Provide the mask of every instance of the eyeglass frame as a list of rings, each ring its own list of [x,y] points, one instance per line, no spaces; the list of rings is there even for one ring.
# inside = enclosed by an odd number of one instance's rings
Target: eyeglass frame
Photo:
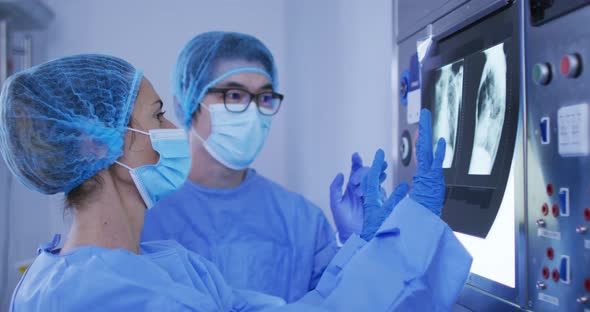
[[[230,87],[226,88],[209,88],[206,93],[221,93],[223,96],[224,106],[226,110],[232,113],[236,113],[236,114],[245,112],[249,107],[249,106],[254,98],[256,106],[260,114],[267,116],[273,116],[277,114],[280,109],[282,102],[284,99],[284,95],[280,93],[272,91],[266,91],[255,94],[250,92],[244,88],[234,87]],[[227,106],[226,99],[227,92],[231,90],[238,90],[244,92],[250,96],[250,100],[245,106],[243,110],[239,111],[234,111],[230,110]],[[273,97],[278,95],[279,101],[278,107],[275,112],[271,114],[264,113],[260,108],[260,106],[258,103],[258,98],[261,94],[271,93]]]

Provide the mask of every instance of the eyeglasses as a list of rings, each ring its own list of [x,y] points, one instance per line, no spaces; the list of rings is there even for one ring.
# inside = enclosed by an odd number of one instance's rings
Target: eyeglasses
[[[257,94],[253,94],[246,90],[238,88],[210,88],[207,93],[219,93],[223,94],[225,108],[230,112],[239,113],[246,111],[253,99],[256,104],[259,112],[263,115],[270,116],[275,115],[278,111],[284,97],[282,94],[270,91],[261,92]]]

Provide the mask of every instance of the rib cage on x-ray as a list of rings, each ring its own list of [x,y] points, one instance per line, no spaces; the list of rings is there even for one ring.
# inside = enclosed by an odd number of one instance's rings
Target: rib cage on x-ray
[[[496,157],[501,137],[504,122],[506,107],[506,74],[507,70],[506,57],[504,51],[504,44],[502,43],[486,50],[482,52],[485,56],[485,63],[480,80],[477,96],[475,132],[472,153],[469,169],[469,174],[474,175],[487,175],[491,174]]]
[[[441,68],[437,71],[437,78],[435,88],[435,100],[433,112],[433,144],[435,145],[439,138],[443,137],[446,141],[446,149],[445,158],[443,162],[443,168],[449,168],[452,166],[456,144],[458,123],[458,117],[462,102],[463,84],[463,60],[447,65]]]

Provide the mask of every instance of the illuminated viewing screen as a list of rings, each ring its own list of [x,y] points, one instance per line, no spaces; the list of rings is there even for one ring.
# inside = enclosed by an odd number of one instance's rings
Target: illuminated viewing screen
[[[509,38],[486,46],[463,50],[461,54],[446,53],[457,49],[453,47],[439,47],[441,52],[426,65],[423,75],[423,100],[432,113],[433,121],[433,147],[441,137],[447,141],[445,158],[443,162],[447,187],[443,218],[473,257],[472,273],[511,288],[516,288],[515,213],[516,202],[515,170],[513,160],[518,121],[519,103],[518,92],[512,92],[519,86],[518,71],[513,69],[511,56],[516,48]],[[463,47],[471,47],[463,41]]]
[[[457,237],[473,257],[471,272],[479,275],[512,288],[516,286],[516,280],[515,263],[516,259],[515,248],[515,199],[514,168],[511,168],[505,192],[497,215],[487,236],[483,238],[462,233],[455,231]]]
[[[472,132],[473,136],[465,136],[465,144],[463,152],[466,156],[470,154],[467,174],[471,176],[488,176],[489,182],[497,179],[490,176],[495,171],[508,173],[508,178],[504,184],[498,179],[495,193],[500,196],[497,202],[493,200],[486,204],[487,210],[497,208],[497,213],[491,216],[493,221],[487,226],[489,230],[485,237],[457,231],[456,235],[472,255],[474,259],[471,270],[474,273],[514,289],[516,283],[515,260],[515,196],[514,171],[511,156],[508,161],[503,161],[496,164],[500,168],[494,168],[495,162],[501,142],[503,130],[505,126],[507,105],[516,103],[509,103],[507,96],[507,81],[509,77],[507,70],[507,51],[511,51],[506,43],[501,43],[484,50],[470,55],[464,59],[469,72],[466,79],[470,79],[470,83],[466,84],[470,90],[466,90],[469,103],[473,103],[474,108],[466,111],[465,118],[471,120],[469,128],[464,132]],[[502,195],[501,189],[505,190]]]
[[[492,171],[498,150],[505,118],[506,104],[506,74],[507,70],[506,57],[502,43],[474,55],[474,63],[479,59],[486,60],[480,75],[475,114],[475,133],[469,169],[469,175],[489,175]]]
[[[432,109],[433,123],[433,137],[438,139],[434,140],[434,145],[442,136],[446,141],[446,151],[443,163],[443,168],[451,168],[453,162],[457,137],[457,132],[459,116],[459,112],[462,104],[463,90],[463,59],[452,64],[447,65],[439,69],[435,73],[435,96]],[[435,145],[433,150],[436,150]]]
[[[521,13],[518,5],[507,5],[463,27],[459,25],[457,31],[435,37],[420,62],[420,91],[422,107],[430,110],[432,115],[433,148],[442,137],[447,143],[443,164],[446,189],[441,217],[449,226],[473,258],[470,277],[467,284],[474,288],[514,303],[514,298],[521,298],[526,285],[516,276],[522,264],[517,261],[526,251],[519,243],[519,224],[517,220],[523,208],[523,186],[525,174],[522,170],[526,145],[521,144],[526,134],[524,105],[521,101],[524,67],[521,56],[522,48]]]

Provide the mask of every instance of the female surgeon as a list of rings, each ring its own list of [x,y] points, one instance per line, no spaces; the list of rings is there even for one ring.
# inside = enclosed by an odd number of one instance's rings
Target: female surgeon
[[[321,275],[338,250],[335,235],[322,210],[299,194],[291,192],[249,168],[262,148],[270,130],[273,116],[278,112],[284,95],[277,93],[278,85],[277,69],[272,54],[260,40],[247,34],[224,32],[207,32],[197,36],[187,43],[178,58],[173,79],[176,114],[190,136],[192,160],[188,181],[147,212],[142,240],[174,239],[188,249],[197,252],[215,264],[232,286],[251,289],[278,296],[290,302],[298,299],[316,286]],[[354,233],[361,235],[363,221],[360,182],[365,169],[359,156],[355,154],[352,159],[352,170],[344,196],[340,195],[344,177],[338,174],[331,187],[331,206],[340,239],[343,243]]]
[[[37,258],[26,272],[13,294],[11,311],[255,311],[266,309],[285,311],[367,311],[448,310],[460,291],[469,271],[471,258],[439,216],[444,192],[441,161],[444,157],[444,141],[440,142],[433,161],[430,116],[427,110],[422,114],[419,165],[409,197],[391,197],[384,205],[380,199],[379,183],[384,166],[383,152],[379,150],[362,184],[364,193],[365,229],[373,228],[372,233],[362,233],[366,240],[353,235],[329,264],[317,287],[295,303],[288,305],[280,298],[251,291],[231,288],[212,263],[171,241],[139,242],[146,209],[183,182],[188,170],[190,155],[185,134],[165,119],[161,100],[141,73],[128,63],[115,57],[99,55],[78,55],[58,59],[13,75],[5,82],[0,97],[0,151],[8,167],[21,183],[34,190],[47,194],[64,192],[73,212],[74,222],[63,248],[58,248],[59,236],[39,249]]]

